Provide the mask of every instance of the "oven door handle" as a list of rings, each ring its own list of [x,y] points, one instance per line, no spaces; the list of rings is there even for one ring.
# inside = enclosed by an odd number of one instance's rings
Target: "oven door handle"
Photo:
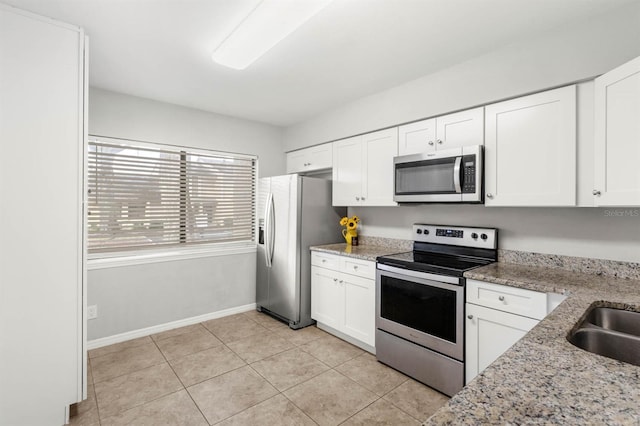
[[[402,276],[428,280],[437,283],[431,283],[428,285],[449,289],[460,288],[460,282],[459,278],[448,276],[428,273],[399,268],[396,267],[378,263],[377,268],[380,271],[388,272],[396,275],[396,277]],[[454,284],[451,286],[443,283]],[[441,283],[444,285],[437,285]],[[383,274],[385,272],[379,272]]]
[[[462,157],[458,156],[455,160],[454,167],[454,188],[456,193],[461,193],[461,167]]]

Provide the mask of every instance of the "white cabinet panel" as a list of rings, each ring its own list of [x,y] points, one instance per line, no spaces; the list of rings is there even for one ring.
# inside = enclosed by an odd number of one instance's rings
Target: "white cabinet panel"
[[[287,173],[303,173],[332,168],[333,159],[333,143],[328,143],[316,146],[291,152],[286,154]]]
[[[329,326],[338,329],[344,324],[344,288],[339,282],[339,273],[323,268],[312,266],[312,281],[311,314],[312,318]]]
[[[595,204],[601,206],[640,206],[640,57],[639,57],[603,75],[595,80],[595,165]]]
[[[399,127],[398,151],[398,155],[407,155],[419,153],[435,151],[436,125],[436,120],[433,118],[405,125]]]
[[[362,189],[360,205],[367,206],[393,206],[398,204],[393,201],[394,170],[393,165],[393,159],[397,154],[397,128],[375,132],[362,136],[362,153],[363,157],[362,162],[363,168]]]
[[[312,253],[311,306],[311,317],[319,323],[327,326],[346,336],[364,344],[363,348],[374,348],[375,341],[375,263],[370,261],[355,259],[350,257],[314,252]]]
[[[468,279],[466,289],[466,301],[475,304],[536,319],[543,319],[547,314],[547,294],[539,292],[514,287],[506,286]]]
[[[359,204],[362,190],[362,176],[363,172],[362,157],[362,148],[361,137],[359,136],[335,142],[333,154],[334,155],[333,166],[332,204],[335,206],[346,206]]]
[[[58,425],[66,423],[66,407],[82,399],[84,376],[83,368],[84,348],[83,260],[84,134],[84,33],[78,28],[0,5],[0,143],[2,147],[0,158],[0,306],[0,425]]]
[[[574,206],[576,202],[576,86],[569,86],[486,106],[485,112],[485,186],[486,190],[485,205],[490,206]]]
[[[480,107],[451,114],[437,118],[436,135],[436,149],[449,149],[466,146],[483,145],[484,141],[484,108]]]
[[[465,383],[468,383],[520,339],[539,322],[533,319],[503,312],[467,303],[466,308],[466,340],[465,369]]]
[[[341,281],[344,281],[345,318],[344,323],[345,332],[355,338],[371,346],[375,346],[375,282],[374,280],[343,274]]]
[[[455,148],[465,146],[482,145],[484,140],[484,107],[467,110],[400,126],[398,133],[398,155],[405,155],[429,152],[437,150]]]
[[[393,158],[397,153],[397,128],[394,128],[342,140],[334,143],[333,156],[333,206],[391,206],[396,204],[393,200]]]

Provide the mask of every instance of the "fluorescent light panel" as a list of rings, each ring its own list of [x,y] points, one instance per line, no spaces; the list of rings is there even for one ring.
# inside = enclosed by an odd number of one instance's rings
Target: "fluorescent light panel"
[[[218,47],[212,55],[213,61],[228,67],[241,70],[247,67],[329,4],[333,0],[263,0],[258,5]]]

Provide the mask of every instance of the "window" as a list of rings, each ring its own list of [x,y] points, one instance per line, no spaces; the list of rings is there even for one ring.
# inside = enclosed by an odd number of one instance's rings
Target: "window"
[[[91,140],[88,149],[88,249],[90,253],[99,253],[165,247],[216,243],[253,242],[255,230],[256,158],[251,156],[124,141],[105,141]]]

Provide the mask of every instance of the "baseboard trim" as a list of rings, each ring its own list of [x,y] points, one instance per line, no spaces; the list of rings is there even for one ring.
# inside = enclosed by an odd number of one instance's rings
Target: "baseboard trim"
[[[87,342],[87,350],[95,349],[113,344],[118,343],[137,338],[144,337],[154,334],[190,325],[239,313],[251,311],[256,309],[256,304],[253,303],[197,316],[183,319],[127,332],[102,338],[91,340]]]

